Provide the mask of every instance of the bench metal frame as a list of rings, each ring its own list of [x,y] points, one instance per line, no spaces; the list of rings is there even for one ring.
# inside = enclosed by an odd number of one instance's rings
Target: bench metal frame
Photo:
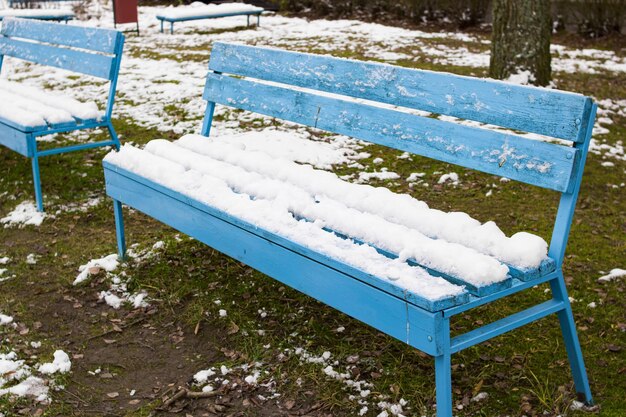
[[[264,10],[259,11],[225,13],[217,15],[205,15],[191,16],[176,18],[172,18],[164,16],[158,16],[157,14],[157,19],[160,20],[160,27],[161,33],[164,33],[164,22],[170,22],[170,34],[174,34],[173,33],[174,22],[178,22],[211,19],[235,16],[245,15],[247,18],[247,27],[251,26],[250,25],[250,16],[257,16],[257,26],[260,26],[260,17]]]
[[[548,254],[553,268],[513,276],[508,285],[483,294],[473,293],[458,305],[424,305],[416,295],[311,250],[105,161],[104,165],[107,193],[113,200],[119,258],[127,256],[121,204],[132,207],[286,284],[434,357],[435,361],[437,417],[453,417],[451,359],[453,354],[552,314],[558,316],[577,392],[586,403],[592,404],[592,396],[562,270],[562,264],[576,202],[579,192],[597,107],[588,97],[558,91],[511,85],[495,81],[263,48],[216,43],[213,47],[204,96],[208,103],[202,130],[202,135],[209,136],[214,110],[217,103],[319,128],[514,179],[560,192],[561,196]],[[453,317],[474,308],[547,282],[552,290],[552,299],[452,338],[449,323]],[[429,111],[573,141],[573,147],[530,140],[507,132],[501,133],[403,113],[361,103],[308,93],[305,88]],[[503,153],[494,158],[479,149],[485,135],[493,151],[501,139]],[[537,170],[537,164],[552,158],[561,159],[564,165]],[[522,163],[516,149],[534,153],[531,159]],[[241,77],[271,81],[273,85],[247,80]],[[469,149],[459,148],[460,141]]]
[[[56,67],[101,78],[110,81],[105,113],[100,119],[88,120],[77,120],[76,123],[35,127],[21,126],[11,121],[0,118],[0,144],[5,146],[31,159],[34,185],[37,207],[39,211],[44,211],[40,175],[39,158],[47,156],[106,146],[120,147],[120,142],[113,126],[111,118],[124,42],[124,34],[113,30],[88,28],[13,18],[6,18],[0,31],[0,70],[1,72],[4,55],[44,65]],[[102,127],[107,128],[112,139],[109,140],[42,150],[38,150],[37,137],[53,134]]]

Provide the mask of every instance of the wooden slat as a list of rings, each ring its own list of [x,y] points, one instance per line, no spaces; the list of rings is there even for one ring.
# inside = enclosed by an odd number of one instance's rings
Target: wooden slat
[[[207,221],[195,223],[193,229],[181,231],[197,238],[196,234],[209,230],[215,223],[216,218],[233,226],[230,232],[207,233],[215,238],[206,244],[274,277],[263,269],[264,264],[257,265],[246,260],[240,252],[233,253],[223,248],[228,239],[233,239],[233,244],[243,249],[252,236],[242,240],[231,236],[241,234],[238,229],[272,243],[343,274],[363,286],[374,287],[393,296],[401,298],[412,304],[430,311],[438,311],[468,302],[468,295],[465,291],[456,297],[450,297],[434,302],[396,286],[390,281],[368,274],[278,235],[248,223],[229,214],[204,204],[145,178],[104,161],[103,165],[105,169],[105,176],[108,195],[133,207],[145,212],[171,226],[176,227],[176,219],[165,219],[160,216],[169,205],[181,203],[199,210],[208,214]],[[167,201],[157,203],[161,194],[170,197]],[[138,199],[142,196],[153,203],[143,203]],[[279,270],[281,261],[276,261],[276,266]],[[187,216],[181,212],[181,217]]]
[[[28,141],[29,135],[23,131],[19,131],[12,127],[0,122],[0,145],[2,145],[25,156],[29,157],[32,155],[32,151],[28,145]]]
[[[7,38],[0,38],[0,55],[5,55],[41,64],[64,69],[105,79],[111,79],[113,64],[115,60],[113,57],[103,55],[39,44]]]
[[[28,19],[6,18],[2,25],[1,34],[7,37],[14,37],[65,46],[90,50],[108,54],[114,54],[121,33],[115,30],[83,27],[39,21]]]
[[[568,190],[578,151],[574,148],[531,140],[517,136],[414,115],[355,102],[227,76],[213,73],[208,73],[204,97],[206,100],[326,130],[462,166],[563,192]]]
[[[178,17],[170,17],[162,15],[158,15],[155,17],[159,20],[170,22],[177,22],[208,19],[228,17],[237,16],[242,16],[261,15],[263,12],[263,10],[259,11],[248,11],[227,13],[215,14],[210,14],[190,16]]]
[[[581,142],[584,138],[585,124],[589,118],[592,100],[582,95],[547,89],[515,85],[497,81],[422,70],[409,69],[377,63],[356,61],[331,57],[273,49],[221,43],[213,44],[209,66],[211,70],[297,86],[447,115],[568,140]]]

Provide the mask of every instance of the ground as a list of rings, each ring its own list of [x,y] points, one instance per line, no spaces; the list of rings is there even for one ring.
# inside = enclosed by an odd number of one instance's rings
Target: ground
[[[397,341],[280,284],[139,213],[126,210],[127,237],[135,255],[116,268],[104,261],[87,267],[86,281],[73,286],[81,265],[116,252],[112,207],[104,192],[101,158],[110,150],[102,149],[42,159],[41,166],[48,213],[39,226],[6,223],[0,230],[0,313],[14,320],[0,318],[0,355],[12,353],[49,387],[48,400],[37,402],[30,397],[0,396],[0,415],[86,416],[211,415],[257,416],[292,415],[434,415],[434,368],[432,359]],[[626,52],[623,41],[612,39],[586,43],[560,35],[553,46],[554,87],[593,96],[601,106],[564,268],[597,407],[578,409],[556,317],[550,317],[453,356],[454,405],[458,416],[586,415],[621,416],[626,415],[626,307],[624,278],[597,280],[613,269],[625,267],[626,195],[624,188],[626,168]],[[174,36],[159,34],[153,8],[141,8],[142,36],[128,35],[113,121],[124,142],[142,145],[155,138],[173,139],[199,130],[205,106],[201,94],[212,42],[219,40],[258,44],[479,76],[487,74],[489,34],[422,31],[346,21],[313,21],[277,16],[263,17],[261,28],[245,28],[245,17],[178,24]],[[464,211],[482,221],[495,220],[507,234],[525,229],[549,240],[558,194],[418,157],[405,158],[401,153],[222,108],[218,110],[213,134],[218,137],[235,132],[273,129],[324,148],[323,159],[310,162],[356,181],[364,181],[409,193],[439,209]],[[1,76],[104,103],[107,86],[98,81],[7,59]],[[0,219],[10,215],[20,203],[33,200],[29,161],[0,147]],[[546,297],[544,285],[473,312],[452,323],[456,333],[486,323]],[[44,376],[37,370],[40,363],[51,362],[57,349],[70,354],[71,371]],[[54,145],[106,138],[102,131],[47,137]],[[208,385],[216,395],[167,401],[182,389],[209,392]],[[102,15],[80,24],[109,26],[110,10],[91,10]],[[329,365],[351,377],[339,380],[326,370]],[[379,180],[372,174],[386,171],[396,173],[395,179]],[[452,171],[459,175],[457,183],[438,181]]]

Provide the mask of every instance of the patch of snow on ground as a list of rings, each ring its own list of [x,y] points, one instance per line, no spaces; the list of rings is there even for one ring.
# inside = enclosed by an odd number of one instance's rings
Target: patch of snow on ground
[[[348,399],[358,405],[360,410],[365,410],[363,414],[370,409],[378,408],[385,415],[390,415],[399,416],[403,415],[408,404],[406,400],[400,399],[398,403],[393,403],[389,402],[389,396],[381,393],[373,393],[374,385],[370,382],[353,377],[352,370],[358,367],[359,358],[355,355],[345,359],[349,364],[343,367],[338,360],[331,359],[333,355],[327,351],[323,352],[320,356],[313,355],[304,348],[299,347],[293,350],[289,349],[285,349],[285,353],[290,354],[294,354],[303,362],[319,365],[323,374],[342,383],[347,391],[349,392]]]
[[[10,324],[13,323],[13,317],[3,314],[0,313],[0,324],[1,326],[5,326]]]
[[[100,270],[104,270],[108,272],[115,270],[118,267],[119,263],[117,254],[112,254],[102,258],[92,259],[86,264],[79,266],[79,273],[73,283],[73,285],[77,285],[87,280],[90,275],[98,273]]]
[[[39,256],[35,254],[32,253],[27,255],[26,262],[28,264],[33,265],[37,263]]]
[[[448,182],[455,186],[459,184],[459,177],[457,173],[453,172],[450,173],[441,175],[441,176],[438,181],[438,184],[443,184]]]
[[[68,354],[61,350],[56,350],[54,353],[54,357],[53,362],[49,363],[45,363],[39,366],[38,371],[43,374],[53,374],[58,372],[61,373],[66,373],[70,371],[71,367],[71,362]]]
[[[614,268],[608,274],[604,275],[599,278],[598,279],[599,282],[609,282],[618,278],[620,278],[626,276],[626,269]]]
[[[26,201],[21,203],[12,211],[6,216],[0,219],[0,223],[4,224],[6,228],[16,225],[20,227],[27,225],[40,226],[47,214],[38,211],[34,203],[29,201]]]
[[[390,180],[399,179],[400,175],[394,172],[388,171],[385,167],[381,171],[377,172],[359,172],[359,176],[356,182],[359,183],[367,183],[373,179],[378,180]]]

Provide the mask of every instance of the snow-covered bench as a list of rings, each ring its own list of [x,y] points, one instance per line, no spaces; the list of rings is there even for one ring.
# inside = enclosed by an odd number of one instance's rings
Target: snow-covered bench
[[[120,144],[111,121],[111,116],[124,40],[122,33],[113,30],[78,27],[47,22],[6,18],[0,31],[0,70],[5,56],[93,76],[110,81],[108,97],[105,110],[101,111],[94,102],[80,102],[65,94],[47,91],[21,83],[12,82],[5,79],[0,80],[0,144],[32,159],[33,179],[38,209],[43,212],[43,207],[38,158],[45,156],[103,146],[114,146],[118,149]],[[46,135],[83,129],[92,129],[106,126],[111,136],[110,140],[42,150],[38,149],[37,138]]]
[[[70,10],[58,9],[0,9],[0,22],[9,17],[14,17],[26,19],[30,19],[54,21],[64,22],[66,23],[75,17],[74,13]]]
[[[169,7],[165,9],[156,16],[160,22],[161,32],[164,32],[164,22],[170,22],[170,33],[173,33],[174,22],[219,18],[243,15],[247,16],[247,25],[250,26],[250,16],[257,16],[257,26],[260,25],[260,17],[264,10],[263,8],[243,3],[223,3],[221,4],[212,4],[206,5],[200,4],[196,5],[173,7]]]
[[[233,257],[270,276],[435,357],[438,417],[452,417],[450,355],[556,312],[559,317],[578,393],[591,403],[591,395],[561,268],[597,107],[588,97],[564,92],[512,85],[508,83],[272,49],[217,43],[213,47],[204,94],[208,103],[201,135],[188,135],[174,142],[155,140],[142,149],[127,145],[104,158],[107,193],[113,198],[120,258],[126,255],[121,203],[137,209]],[[562,194],[550,246],[538,236],[523,232],[507,237],[492,221],[482,224],[466,214],[430,209],[424,202],[385,189],[345,182],[334,174],[273,156],[270,151],[251,150],[224,140],[208,139],[214,111],[217,103],[348,136],[549,189]],[[553,291],[551,299],[497,321],[451,338],[450,319],[471,309],[547,282]],[[535,140],[513,133],[512,129],[567,140],[572,146]],[[472,120],[472,124],[458,123],[459,119]]]

